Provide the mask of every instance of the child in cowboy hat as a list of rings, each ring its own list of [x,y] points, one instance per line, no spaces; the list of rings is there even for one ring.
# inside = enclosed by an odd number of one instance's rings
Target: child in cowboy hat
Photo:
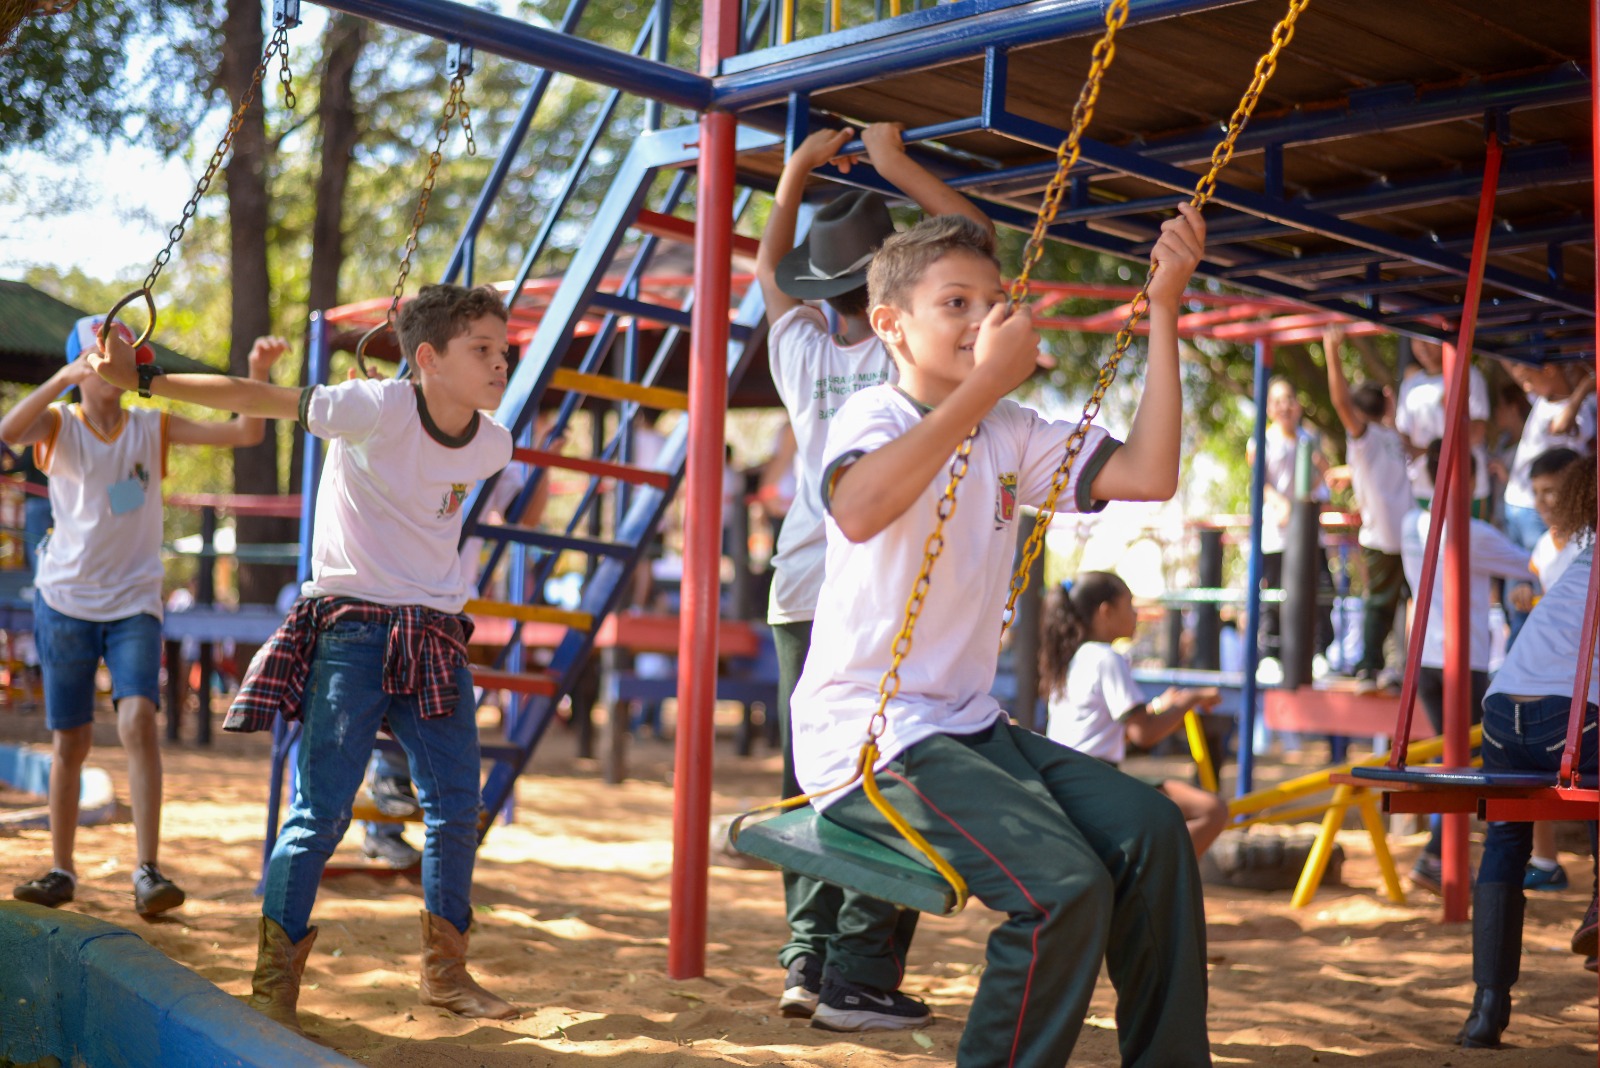
[[[757,277],[765,297],[772,375],[797,437],[795,499],[779,534],[769,612],[779,659],[779,714],[785,753],[784,796],[798,794],[789,739],[789,698],[805,663],[823,570],[822,456],[831,416],[853,392],[895,379],[894,364],[867,319],[866,273],[877,247],[896,230],[883,195],[852,188],[817,209],[807,237],[795,244],[796,219],[810,172],[831,160],[846,173],[858,159],[838,156],[854,130],[817,130],[795,149],[782,173],[757,257]],[[932,1019],[925,1005],[898,992],[916,913],[796,874],[784,873],[790,935],[778,958],[788,972],[779,1010],[786,1016],[811,1017],[815,1026],[844,1032],[925,1027]],[[861,132],[867,163],[929,215],[961,214],[993,230],[983,212],[907,156],[897,123],[878,123]],[[805,301],[826,301],[838,318],[838,332],[832,332],[823,311]]]

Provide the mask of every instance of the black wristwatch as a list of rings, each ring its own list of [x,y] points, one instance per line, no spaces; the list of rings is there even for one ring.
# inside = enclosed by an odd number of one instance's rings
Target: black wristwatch
[[[151,384],[154,377],[161,376],[166,373],[163,369],[153,363],[144,363],[137,366],[138,381],[139,385],[138,394],[141,398],[148,398],[152,396],[150,389]]]

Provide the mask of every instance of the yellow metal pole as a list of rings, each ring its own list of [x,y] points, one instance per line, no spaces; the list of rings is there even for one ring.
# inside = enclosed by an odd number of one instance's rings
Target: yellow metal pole
[[[1325,872],[1336,834],[1341,826],[1351,801],[1352,788],[1345,785],[1337,786],[1291,899],[1291,907],[1302,908],[1309,904]]]
[[[1201,786],[1210,793],[1219,793],[1220,787],[1216,771],[1199,715],[1192,709],[1185,713],[1184,722],[1190,750],[1197,767]]]
[[[1387,844],[1387,829],[1378,807],[1378,795],[1362,788],[1357,805],[1372,842],[1374,856],[1378,864],[1383,881],[1386,895],[1395,904],[1406,904],[1406,896],[1399,880],[1392,855]]]

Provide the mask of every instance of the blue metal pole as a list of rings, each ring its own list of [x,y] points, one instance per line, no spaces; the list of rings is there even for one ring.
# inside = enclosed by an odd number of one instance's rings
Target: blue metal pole
[[[1265,443],[1268,384],[1272,360],[1271,343],[1263,339],[1256,342],[1254,368],[1254,395],[1255,409],[1253,435],[1255,461],[1252,467],[1250,494],[1251,528],[1246,584],[1246,611],[1241,709],[1238,736],[1238,777],[1236,795],[1242,797],[1253,790],[1254,731],[1258,707],[1258,689],[1256,673],[1260,653],[1259,634],[1261,615],[1260,585],[1263,573],[1262,530],[1263,526],[1266,447]]]
[[[303,447],[301,488],[302,504],[299,533],[298,579],[303,582],[309,579],[315,508],[322,463],[322,440],[306,434]],[[330,327],[321,311],[313,311],[310,315],[306,384],[310,387],[326,384],[329,369]]]
[[[694,111],[702,111],[710,104],[711,78],[638,57],[564,33],[449,0],[319,0],[326,7],[430,37],[472,46],[479,50]]]

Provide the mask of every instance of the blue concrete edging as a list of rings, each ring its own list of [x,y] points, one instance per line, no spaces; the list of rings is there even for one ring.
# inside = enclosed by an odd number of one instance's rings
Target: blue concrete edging
[[[0,1062],[28,1064],[56,1057],[62,1064],[146,1068],[201,1066],[212,1068],[308,1068],[353,1066],[357,1063],[280,1027],[152,947],[131,931],[75,913],[5,900],[0,907],[0,1041]]]
[[[29,746],[0,745],[0,782],[16,789],[43,797],[47,796],[52,757],[51,750]],[[102,769],[86,765],[81,771],[79,825],[88,826],[111,822],[117,817],[118,809],[109,775]],[[0,814],[0,829],[8,830],[49,828],[48,810],[42,807]]]

